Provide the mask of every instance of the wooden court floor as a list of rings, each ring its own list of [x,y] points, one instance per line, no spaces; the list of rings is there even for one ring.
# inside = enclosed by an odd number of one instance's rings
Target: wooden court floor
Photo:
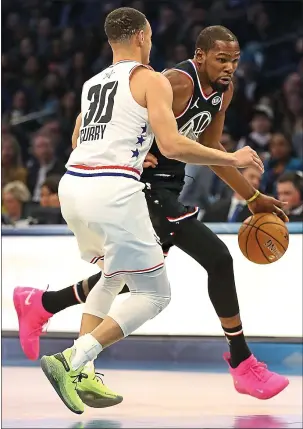
[[[3,367],[2,372],[2,427],[9,428],[151,428],[302,428],[302,377],[290,377],[290,384],[286,390],[276,397],[267,401],[262,401],[239,394],[233,388],[231,377],[227,374],[216,374],[196,372],[143,371],[127,370],[106,370],[105,382],[112,388],[124,396],[124,401],[117,406],[105,409],[88,409],[80,416],[71,413],[63,404],[39,368]]]

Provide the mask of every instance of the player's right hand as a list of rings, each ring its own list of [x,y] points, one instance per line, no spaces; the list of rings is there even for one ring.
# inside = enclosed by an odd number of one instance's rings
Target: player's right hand
[[[245,147],[239,150],[234,153],[235,159],[235,167],[241,168],[252,167],[256,168],[258,170],[262,173],[264,172],[264,167],[263,163],[256,152],[249,146],[245,146]]]
[[[146,156],[145,160],[143,164],[143,168],[150,168],[148,167],[154,168],[158,165],[158,161],[156,157],[153,154],[149,153]]]

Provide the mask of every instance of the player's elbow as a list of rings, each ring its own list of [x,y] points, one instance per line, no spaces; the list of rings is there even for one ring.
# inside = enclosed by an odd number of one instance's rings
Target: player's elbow
[[[166,139],[165,143],[161,143],[157,146],[159,146],[159,149],[163,156],[164,156],[169,159],[178,159],[178,158],[180,155],[180,150],[179,145],[175,142],[177,141],[173,140]]]

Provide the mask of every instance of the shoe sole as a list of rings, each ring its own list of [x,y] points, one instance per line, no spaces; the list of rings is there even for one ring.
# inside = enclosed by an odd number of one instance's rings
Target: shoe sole
[[[82,411],[73,409],[65,399],[61,392],[60,388],[59,387],[59,381],[55,379],[55,378],[52,373],[52,366],[48,358],[44,356],[43,356],[40,361],[41,367],[45,375],[51,384],[62,401],[66,406],[69,410],[76,414],[81,414],[84,412]]]
[[[123,396],[119,396],[113,399],[114,398],[107,398],[101,397],[101,396],[90,392],[90,393],[77,390],[77,392],[80,398],[84,404],[92,408],[105,408],[113,406],[120,404],[123,400]]]
[[[260,400],[267,400],[272,398],[276,396],[282,392],[282,391],[286,389],[286,388],[289,384],[289,380],[288,379],[288,383],[283,386],[280,390],[276,391],[273,393],[267,396],[263,397],[251,394],[245,391],[239,390],[236,388],[235,388],[238,393],[241,394],[250,396]]]

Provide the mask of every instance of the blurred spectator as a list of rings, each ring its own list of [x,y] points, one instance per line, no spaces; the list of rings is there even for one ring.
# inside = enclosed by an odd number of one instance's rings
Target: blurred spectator
[[[232,196],[228,198],[224,198],[219,200],[210,206],[206,211],[203,217],[203,222],[242,222],[251,215],[245,200],[238,194],[235,191]],[[261,177],[261,173],[253,168],[247,168],[242,171],[243,177],[245,177],[248,182],[257,189],[259,188]]]
[[[24,224],[26,219],[25,210],[25,205],[30,199],[30,193],[28,189],[25,184],[19,181],[14,181],[7,184],[3,189],[3,193],[2,198],[3,202],[2,219],[2,223],[7,224],[11,224],[18,225]]]
[[[22,39],[19,46],[19,52],[18,52],[21,61],[25,61],[34,54],[34,50],[35,51],[33,42],[30,37],[25,37],[27,38]]]
[[[287,171],[303,171],[303,161],[300,159],[294,156],[293,149],[292,145],[290,140],[286,138],[284,134],[280,133],[273,134],[269,144],[270,157],[264,162],[264,166],[265,170],[263,175],[262,180],[261,186],[263,191],[268,194],[276,194],[276,182],[279,176],[283,173]]]
[[[293,144],[295,150],[297,155],[301,158],[303,158],[303,93],[296,92],[289,95],[287,102],[287,109],[283,123],[283,128],[287,134],[291,135]]]
[[[42,56],[48,53],[51,43],[51,39],[52,25],[50,19],[46,17],[42,18],[41,18],[38,24],[37,31],[37,44],[38,54]]]
[[[293,95],[299,95],[302,99],[303,93],[303,83],[302,78],[298,73],[294,72],[289,74],[284,80],[282,88],[276,92],[274,99],[275,101],[278,119],[279,123],[283,123],[285,120],[285,116],[286,114],[290,117],[286,123],[283,124],[287,126],[286,131],[292,134],[292,130],[288,129],[290,125],[291,127],[291,123],[289,123],[289,119],[294,119],[292,113],[288,111],[289,101]],[[296,106],[294,111],[297,111]],[[296,113],[296,118],[298,115]]]
[[[4,114],[4,119],[14,124],[18,123],[21,118],[30,111],[29,106],[29,105],[26,93],[22,90],[19,90],[13,95],[11,108],[6,112]]]
[[[17,181],[26,182],[27,172],[22,163],[21,154],[21,150],[17,140],[13,135],[9,134],[2,134],[1,159],[1,175],[2,187],[6,185],[10,182]]]
[[[95,59],[93,63],[92,68],[93,73],[97,74],[98,73],[103,69],[107,67],[111,64],[112,60],[112,52],[110,46],[107,41],[105,42],[104,42],[100,50],[99,56]]]
[[[24,87],[29,93],[34,94],[37,98],[38,94],[37,88],[40,82],[41,76],[41,69],[39,61],[35,56],[30,56],[26,61],[24,64],[23,70],[24,76]]]
[[[59,99],[63,92],[64,85],[60,79],[60,76],[56,73],[53,72],[46,75],[43,81],[43,84],[41,90],[41,102],[42,100],[41,108],[47,110],[50,114],[55,113],[58,108],[59,104]]]
[[[64,164],[56,158],[55,153],[56,148],[53,140],[50,135],[39,133],[33,137],[32,144],[32,154],[33,158],[28,162],[28,177],[27,182],[29,189],[33,196],[33,201],[39,202],[40,198],[41,185],[48,176],[56,174],[63,175],[65,170]]]
[[[225,25],[235,33],[239,40],[241,48],[241,60],[234,81],[234,92],[232,101],[226,113],[225,126],[229,131],[223,133],[222,142],[229,151],[249,143],[264,158],[268,153],[271,134],[279,130],[289,137],[294,156],[303,157],[303,85],[303,40],[298,2],[293,2],[291,9],[282,2],[272,2],[240,0],[191,0],[181,1],[107,0],[102,2],[95,0],[63,1],[59,2],[32,0],[18,0],[19,9],[8,2],[2,11],[3,30],[2,45],[2,125],[2,134],[4,143],[2,166],[2,186],[15,179],[26,180],[21,160],[29,166],[28,185],[38,206],[41,184],[53,173],[64,173],[64,165],[71,150],[71,138],[75,119],[80,109],[80,93],[83,82],[109,65],[112,60],[112,54],[102,24],[108,12],[119,6],[129,6],[144,11],[152,24],[153,34],[153,48],[151,54],[151,67],[160,71],[194,55],[196,38],[206,25]],[[187,204],[206,209],[213,200],[231,197],[232,190],[207,167],[187,166],[184,190],[180,196]],[[8,168],[11,149],[8,143],[13,134],[19,147],[16,166]],[[273,162],[278,174],[294,161],[281,163],[271,159],[270,170]],[[42,151],[30,142],[43,135]],[[264,181],[272,181],[265,172]],[[10,177],[7,170],[15,172]],[[268,189],[274,191],[274,186],[270,185]]]
[[[162,5],[159,9],[159,16],[158,20],[155,24],[154,37],[153,35],[154,42],[157,46],[159,53],[163,54],[171,47],[174,45],[178,31],[179,26],[176,13],[171,5]]]
[[[59,184],[61,177],[59,176],[49,176],[42,185],[41,190],[40,206],[43,207],[52,207],[59,208],[60,204],[58,196],[58,190]]]
[[[64,224],[65,222],[63,218],[61,213],[60,204],[58,196],[58,189],[59,183],[61,176],[49,176],[41,186],[41,192],[40,205],[35,205],[31,207],[30,216],[32,220],[32,223],[39,224]]]
[[[277,185],[277,191],[278,199],[288,204],[285,210],[290,220],[295,222],[299,221],[303,221],[303,173],[300,171],[296,172],[287,172],[283,174],[278,178]]]
[[[251,147],[264,159],[267,157],[269,149],[269,143],[271,136],[271,132],[273,117],[273,113],[270,107],[263,105],[259,105],[254,108],[253,116],[250,123],[251,131],[246,138],[242,138],[239,142],[238,149],[247,145]]]
[[[83,84],[87,80],[92,76],[88,73],[86,61],[84,53],[79,51],[74,54],[69,72],[67,76],[67,80],[69,84],[77,92],[80,97]]]

